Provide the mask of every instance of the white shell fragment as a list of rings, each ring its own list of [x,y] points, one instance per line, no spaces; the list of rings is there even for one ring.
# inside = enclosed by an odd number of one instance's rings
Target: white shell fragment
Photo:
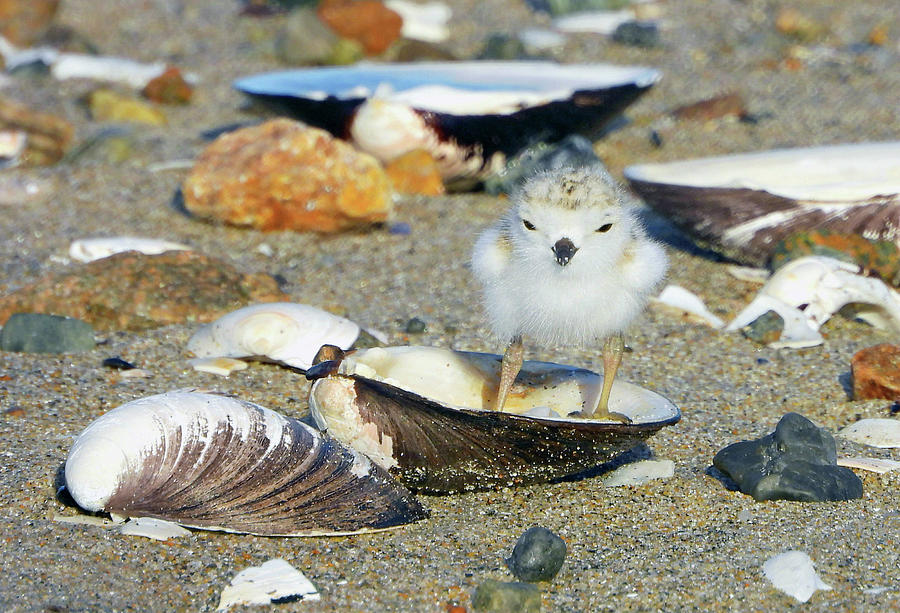
[[[66,487],[77,504],[87,511],[105,511],[114,516],[159,518],[189,527],[274,536],[300,536],[354,533],[385,529],[420,519],[426,514],[420,504],[365,457],[344,448],[307,425],[251,403],[215,394],[179,391],[142,398],[122,405],[98,418],[78,436],[69,453],[65,466]]]
[[[191,532],[174,522],[148,517],[138,517],[129,520],[121,526],[120,533],[124,535],[139,536],[163,541],[178,537],[189,536]]]
[[[837,458],[837,465],[850,468],[854,468],[882,474],[900,469],[900,461],[881,458],[853,457],[851,458]]]
[[[805,552],[793,550],[779,554],[767,560],[763,566],[764,575],[776,588],[801,602],[807,602],[816,590],[832,590],[831,586],[824,583],[816,572],[811,559]]]
[[[443,2],[434,2],[420,3],[407,0],[386,0],[385,5],[400,15],[403,21],[401,35],[405,38],[435,43],[443,42],[449,39],[450,34],[448,23],[452,15],[452,9]]]
[[[573,13],[559,17],[553,20],[553,27],[562,32],[573,33],[580,32],[593,33],[605,35],[612,35],[619,25],[635,19],[635,12],[629,8],[616,11],[594,11]]]
[[[692,292],[680,286],[670,284],[665,287],[657,297],[650,299],[652,303],[657,304],[680,311],[714,328],[724,328],[725,322],[708,310],[701,298]]]
[[[69,256],[74,260],[81,262],[89,262],[119,253],[130,251],[136,251],[148,255],[155,255],[171,251],[192,250],[189,246],[169,241],[159,239],[129,236],[117,236],[80,239],[73,242],[69,249]]]
[[[626,464],[616,469],[603,478],[603,484],[607,487],[632,486],[638,486],[657,479],[668,479],[674,476],[674,462],[670,460],[645,460]]]
[[[726,331],[737,331],[770,310],[779,314],[785,320],[785,328],[780,338],[769,346],[776,347],[808,347],[820,344],[824,341],[818,330],[833,314],[848,304],[854,304],[856,317],[878,327],[885,327],[900,332],[900,295],[878,279],[859,275],[859,266],[832,258],[821,256],[808,256],[791,261],[775,272],[762,288],[756,298],[726,327]]]
[[[840,430],[837,435],[848,440],[858,443],[879,448],[900,448],[900,420],[885,418],[867,418],[858,421]]]
[[[199,328],[187,343],[187,350],[199,358],[216,357],[240,358],[263,357],[304,370],[310,367],[313,359],[322,345],[329,344],[348,349],[358,337],[360,329],[354,322],[308,305],[295,303],[264,303],[241,308]]]
[[[245,569],[237,574],[221,594],[217,610],[224,611],[235,605],[266,605],[280,599],[291,598],[313,601],[320,600],[320,596],[311,582],[300,572],[283,559],[271,559],[259,566]]]
[[[19,161],[20,156],[25,150],[27,144],[28,136],[27,132],[20,130],[0,130],[0,169],[15,166]]]
[[[244,370],[249,367],[248,363],[240,359],[221,357],[212,357],[210,358],[194,358],[187,361],[195,371],[213,374],[224,377],[228,377],[231,373]]]

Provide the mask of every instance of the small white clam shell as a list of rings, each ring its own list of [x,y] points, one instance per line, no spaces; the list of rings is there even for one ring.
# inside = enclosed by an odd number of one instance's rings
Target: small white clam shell
[[[354,322],[308,305],[293,303],[266,303],[241,308],[199,328],[188,342],[187,349],[199,358],[214,357],[243,358],[261,356],[301,369],[308,369],[321,346],[328,343],[348,350],[358,336],[360,329]]]
[[[804,552],[795,550],[781,553],[767,560],[763,566],[764,575],[777,589],[791,596],[800,602],[807,602],[816,590],[832,590],[831,586],[825,584],[816,572],[809,555]]]
[[[885,418],[867,418],[858,421],[842,429],[837,434],[841,437],[859,443],[879,448],[900,448],[900,420]]]
[[[834,313],[850,303],[857,306],[856,315],[871,324],[900,331],[900,295],[878,279],[859,275],[859,266],[824,256],[810,256],[791,261],[774,273],[762,288],[756,298],[726,327],[726,331],[738,330],[769,310],[777,312],[785,321],[785,329],[780,339],[771,346],[794,347],[811,346],[823,342],[818,330]]]
[[[366,457],[346,449],[305,424],[249,402],[215,394],[181,391],[141,398],[110,411],[90,424],[78,437],[70,450],[65,467],[66,487],[78,505],[89,511],[103,511],[126,517],[152,517],[175,522],[183,526],[276,536],[354,533],[388,528],[424,517],[425,512],[419,503]]]
[[[130,251],[136,251],[148,255],[154,255],[164,253],[168,251],[176,251],[192,250],[189,246],[165,240],[130,236],[117,236],[80,239],[73,242],[69,249],[69,256],[74,260],[82,262],[88,262],[107,257],[119,253]]]

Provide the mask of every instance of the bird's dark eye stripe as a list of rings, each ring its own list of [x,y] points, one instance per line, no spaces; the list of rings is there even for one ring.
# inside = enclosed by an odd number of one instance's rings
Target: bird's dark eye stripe
[[[610,223],[606,223],[599,227],[596,231],[599,232],[606,232],[610,230],[612,226],[612,224]]]
[[[529,221],[524,219],[523,220],[523,224],[525,228],[532,231],[536,229],[535,225]]]

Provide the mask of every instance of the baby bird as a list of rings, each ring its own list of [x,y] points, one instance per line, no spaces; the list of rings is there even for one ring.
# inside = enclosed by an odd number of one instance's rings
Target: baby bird
[[[507,345],[502,361],[499,387],[494,409],[502,410],[524,358],[522,339],[524,334],[544,345],[577,344],[584,346],[604,339],[603,353],[604,373],[603,386],[595,406],[583,408],[584,417],[630,422],[627,416],[609,412],[609,396],[624,348],[623,331],[643,309],[651,293],[666,273],[667,259],[663,248],[646,236],[633,210],[626,206],[622,189],[604,167],[564,168],[535,175],[514,195],[510,209],[477,239],[472,258],[472,269],[483,286],[485,309],[494,334]]]

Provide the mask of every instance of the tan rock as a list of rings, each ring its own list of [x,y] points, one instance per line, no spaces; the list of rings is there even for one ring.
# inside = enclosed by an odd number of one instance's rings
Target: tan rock
[[[0,326],[17,311],[60,315],[80,319],[102,330],[138,330],[185,322],[209,322],[233,310],[252,303],[282,301],[290,298],[279,289],[274,277],[264,274],[243,274],[225,262],[192,251],[172,251],[157,255],[146,255],[133,252],[122,253],[49,275],[0,299]]]
[[[22,131],[26,136],[25,146],[21,156],[20,164],[24,166],[35,166],[55,163],[64,156],[72,144],[74,129],[65,119],[49,114],[35,111],[24,105],[7,99],[0,98],[0,131],[13,133]]]
[[[138,98],[122,95],[108,89],[98,89],[91,93],[89,99],[89,106],[92,118],[98,121],[113,121],[143,123],[155,125],[166,125],[167,119],[163,112]]]
[[[284,230],[334,232],[387,220],[392,206],[391,193],[387,176],[375,158],[360,152],[322,130],[288,119],[276,119],[260,125],[241,129],[221,136],[201,153],[183,185],[185,207],[196,216],[264,230]]]
[[[446,192],[440,171],[435,159],[425,150],[417,149],[406,153],[388,163],[385,167],[385,171],[394,189],[402,193],[420,195],[441,195]]]
[[[0,34],[12,43],[19,46],[27,47],[37,42],[50,26],[58,8],[59,0],[0,0]]]
[[[853,396],[855,400],[868,399],[879,399],[900,400],[900,345],[895,345],[885,343],[862,349],[854,355],[851,361],[851,373],[853,385]]]

